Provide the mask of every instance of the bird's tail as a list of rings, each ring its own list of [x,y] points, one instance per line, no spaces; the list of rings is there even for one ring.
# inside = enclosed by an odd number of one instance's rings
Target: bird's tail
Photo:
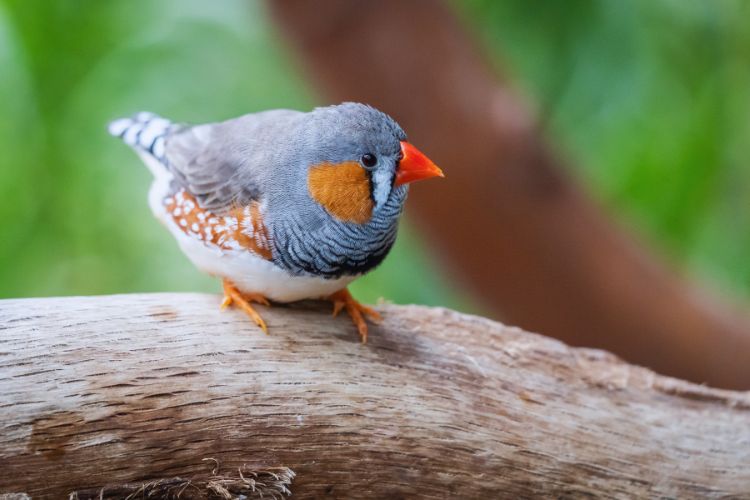
[[[169,120],[149,112],[140,112],[128,118],[120,118],[109,123],[108,132],[112,135],[120,138],[126,143],[137,150],[149,153],[160,160],[164,157],[165,137],[180,127]]]
[[[141,156],[154,175],[158,176],[163,172],[166,165],[165,152],[165,140],[168,135],[181,127],[166,119],[149,112],[140,112],[128,118],[120,118],[109,123],[108,132],[112,135],[120,138],[127,144],[134,148]]]

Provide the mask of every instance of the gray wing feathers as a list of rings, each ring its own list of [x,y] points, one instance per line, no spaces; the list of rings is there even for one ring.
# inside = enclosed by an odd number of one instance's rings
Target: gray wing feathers
[[[227,208],[234,203],[244,205],[256,198],[252,182],[243,181],[241,174],[241,163],[231,157],[231,144],[226,144],[226,138],[220,135],[221,124],[212,124],[192,127],[168,138],[166,150],[166,162],[176,181],[194,195],[204,208],[215,209]]]
[[[201,206],[216,211],[236,205],[245,205],[259,198],[262,187],[278,160],[276,150],[280,137],[289,132],[292,121],[303,113],[287,110],[274,110],[245,116],[219,123],[191,126],[176,125],[151,113],[140,113],[134,117],[114,121],[109,126],[110,133],[120,137],[134,148],[150,153],[173,174],[175,182],[195,196]]]
[[[166,160],[177,181],[195,196],[201,205],[209,209],[218,210],[236,205],[244,206],[259,198],[268,179],[278,162],[276,157],[280,139],[289,133],[292,121],[303,113],[287,110],[274,110],[244,116],[223,122],[190,127],[168,137],[166,143]]]

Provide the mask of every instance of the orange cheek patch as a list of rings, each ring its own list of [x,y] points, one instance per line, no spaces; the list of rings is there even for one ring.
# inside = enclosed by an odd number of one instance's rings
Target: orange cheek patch
[[[326,211],[343,222],[365,223],[370,220],[374,206],[370,193],[370,181],[364,168],[356,162],[345,162],[340,164],[322,163],[311,167],[308,176],[308,187],[311,197],[326,209]]]
[[[200,207],[195,198],[183,189],[171,196],[167,197],[163,202],[167,213],[184,233],[205,243],[225,249],[240,249],[249,250],[267,260],[271,260],[272,255],[267,227],[263,224],[258,202],[253,202],[248,206],[234,208],[225,214],[219,215]]]

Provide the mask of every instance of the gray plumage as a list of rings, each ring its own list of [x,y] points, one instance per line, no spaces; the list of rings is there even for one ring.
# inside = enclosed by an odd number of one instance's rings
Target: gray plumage
[[[153,156],[173,177],[175,188],[183,188],[195,196],[201,206],[217,213],[258,200],[264,208],[263,216],[272,244],[273,263],[294,275],[307,275],[331,278],[364,273],[381,263],[395,241],[398,221],[408,190],[407,186],[394,187],[393,183],[401,152],[400,141],[406,140],[406,135],[394,120],[372,107],[355,103],[345,103],[340,105],[316,109],[308,113],[288,110],[276,110],[246,115],[223,122],[196,126],[177,125],[149,113],[141,113],[132,118],[117,120],[110,125],[110,133],[120,137],[144,155]],[[343,222],[332,216],[310,196],[307,179],[310,167],[326,162],[335,164],[360,160],[367,153],[375,155],[378,163],[368,170],[374,207],[372,218],[364,223]]]

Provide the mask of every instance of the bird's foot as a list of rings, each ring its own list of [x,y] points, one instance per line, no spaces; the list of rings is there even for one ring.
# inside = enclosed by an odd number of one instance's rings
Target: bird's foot
[[[233,304],[239,307],[268,335],[266,323],[253,307],[250,305],[252,302],[267,306],[271,304],[262,294],[248,293],[244,293],[240,291],[229,281],[225,279],[223,282],[224,298],[221,305],[221,310]]]
[[[349,291],[345,288],[325,298],[333,303],[333,316],[335,317],[344,309],[349,314],[359,333],[362,343],[367,343],[368,327],[365,317],[376,323],[382,320],[381,315],[373,309],[360,303],[351,295]]]

